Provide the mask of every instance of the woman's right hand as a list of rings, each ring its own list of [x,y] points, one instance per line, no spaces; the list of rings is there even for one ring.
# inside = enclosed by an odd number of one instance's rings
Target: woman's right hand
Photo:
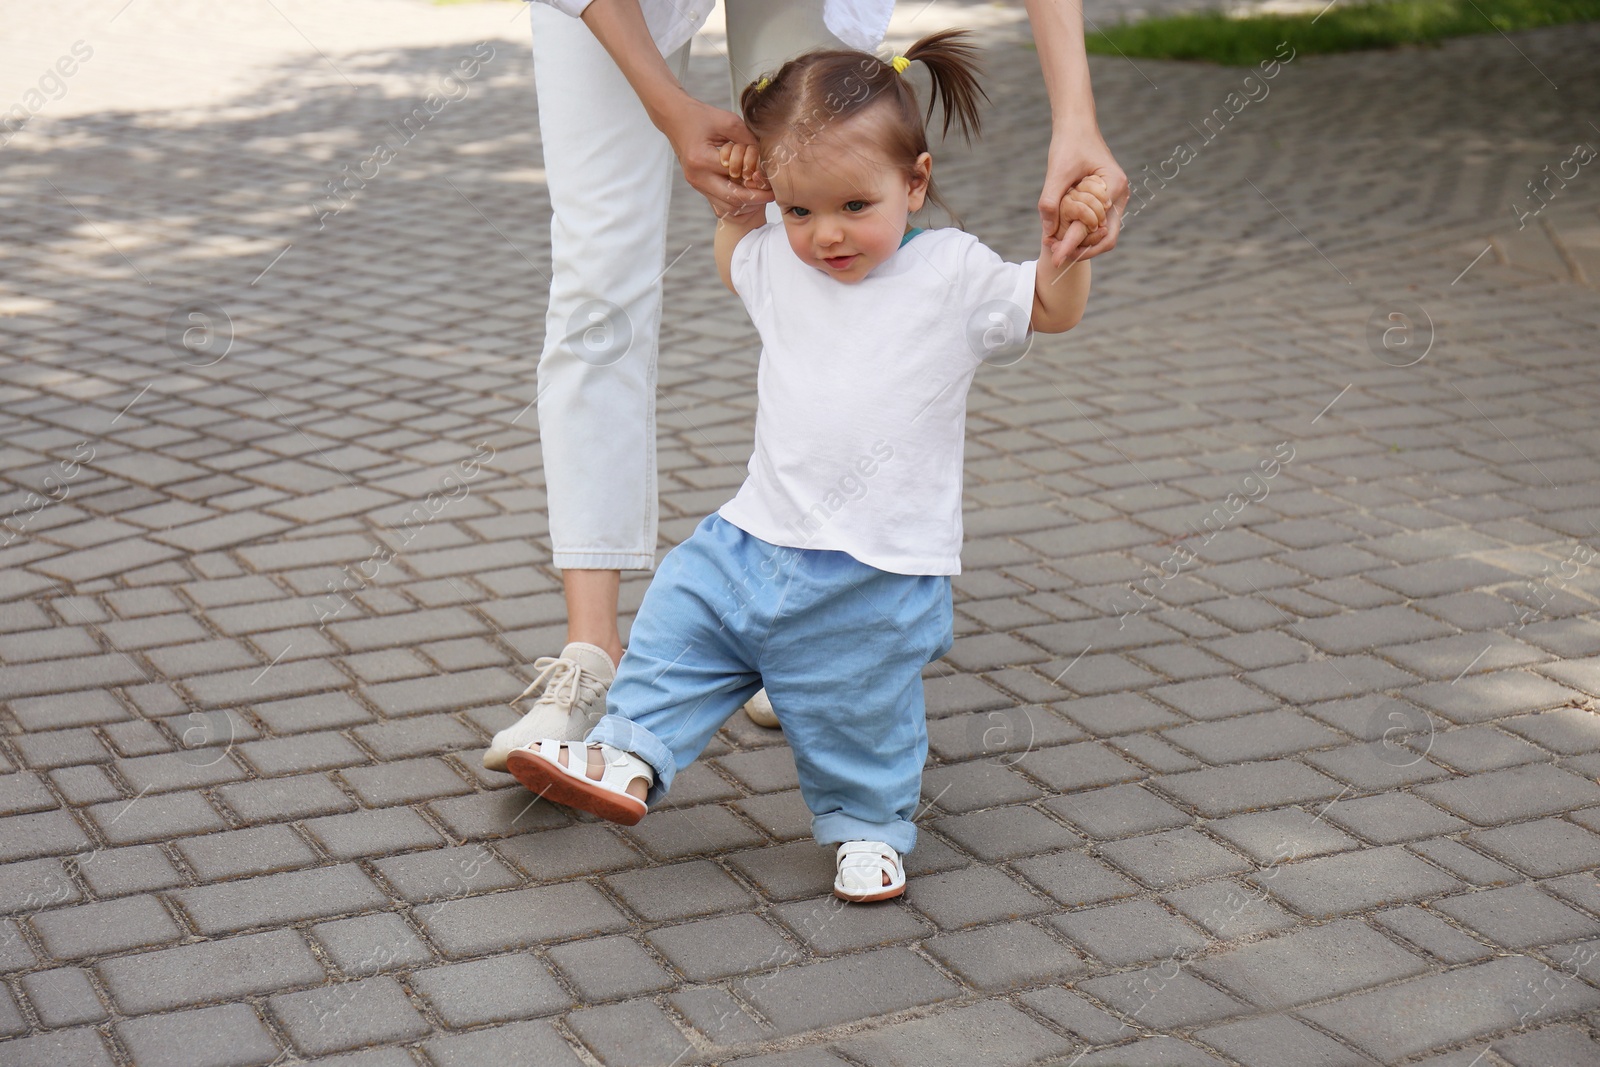
[[[662,125],[688,183],[705,197],[719,217],[763,210],[764,205],[774,199],[770,190],[749,187],[731,179],[723,158],[722,147],[729,143],[754,146],[756,142],[740,117],[687,96],[685,101]]]

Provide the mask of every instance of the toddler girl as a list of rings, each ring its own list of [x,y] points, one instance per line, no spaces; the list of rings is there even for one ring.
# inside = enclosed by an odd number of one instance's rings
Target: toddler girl
[[[748,187],[771,190],[783,221],[766,225],[760,208],[719,220],[714,246],[721,278],[744,302],[762,338],[754,453],[739,493],[667,555],[644,596],[603,717],[583,742],[541,741],[510,752],[506,767],[522,784],[556,802],[631,826],[732,715],[764,684],[790,743],[817,843],[837,846],[834,893],[852,902],[887,899],[903,892],[927,743],[921,670],[952,646],[951,576],[960,572],[962,461],[966,393],[981,361],[1027,342],[1030,331],[1063,332],[1079,322],[1088,295],[1089,263],[1064,264],[1067,250],[1054,235],[1043,238],[1038,262],[1010,264],[961,229],[917,229],[906,221],[934,192],[924,119],[903,70],[913,60],[925,62],[946,114],[969,137],[978,129],[976,68],[964,32],[948,31],[926,37],[890,63],[853,50],[808,52],[746,89],[740,105],[759,146],[726,145],[722,160]],[[1061,211],[1098,241],[1106,214],[1107,187],[1093,176],[1068,194]]]

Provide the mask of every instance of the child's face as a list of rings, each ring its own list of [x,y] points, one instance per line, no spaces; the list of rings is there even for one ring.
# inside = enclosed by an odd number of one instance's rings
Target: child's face
[[[916,162],[917,177],[910,178],[876,149],[870,117],[864,115],[846,127],[829,132],[777,167],[769,178],[792,249],[802,261],[842,282],[855,284],[895,253],[905,232],[908,215],[922,207],[931,171],[931,156],[923,152]]]

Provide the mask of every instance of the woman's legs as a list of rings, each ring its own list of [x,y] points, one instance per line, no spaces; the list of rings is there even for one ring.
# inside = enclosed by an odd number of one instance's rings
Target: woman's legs
[[[583,22],[544,4],[529,4],[540,133],[550,200],[553,274],[537,376],[537,406],[554,564],[562,570],[569,622],[567,643],[559,656],[538,659],[539,678],[516,701],[539,695],[520,719],[497,732],[483,758],[485,768],[504,771],[511,751],[542,738],[577,738],[601,715],[622,649],[616,621],[620,570],[653,568],[657,525],[654,404],[666,218],[673,172],[674,154],[611,58]],[[687,65],[688,45],[666,59],[681,76]]]
[[[731,100],[735,111],[744,88],[764,74],[775,73],[784,61],[804,52],[824,48],[836,49],[848,47],[826,29],[823,16],[824,0],[725,0]]]
[[[668,140],[652,125],[634,91],[585,24],[548,6],[530,4],[536,89],[545,168],[552,207],[551,232],[553,275],[538,374],[538,413],[555,565],[563,570],[569,617],[569,640],[600,646],[615,660],[622,650],[616,624],[618,571],[654,567],[657,522],[654,402],[666,219],[675,159]],[[681,77],[687,66],[688,45],[667,59]]]

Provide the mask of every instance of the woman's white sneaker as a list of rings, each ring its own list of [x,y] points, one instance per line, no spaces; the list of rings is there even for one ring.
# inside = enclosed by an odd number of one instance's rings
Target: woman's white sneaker
[[[616,675],[616,666],[605,651],[591,644],[575,642],[566,645],[559,657],[541,657],[533,664],[538,674],[512,706],[538,692],[538,697],[519,721],[497,733],[483,756],[484,768],[505,772],[507,757],[511,751],[542,739],[580,740],[605,713],[607,692]]]

